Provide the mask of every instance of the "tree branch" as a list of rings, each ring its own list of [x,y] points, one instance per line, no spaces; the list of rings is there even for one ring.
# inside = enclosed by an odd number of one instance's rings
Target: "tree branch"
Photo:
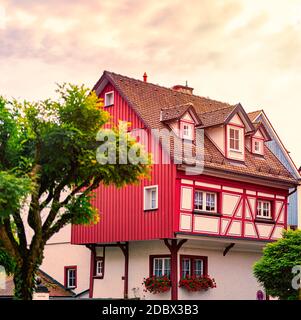
[[[16,259],[21,259],[21,256],[19,250],[18,245],[11,232],[10,227],[10,225],[8,229],[7,223],[11,224],[10,223],[10,221],[6,219],[7,220],[0,224],[0,232],[1,244],[6,251],[8,253],[14,257]]]
[[[17,232],[20,243],[21,250],[24,250],[24,252],[27,248],[27,242],[25,230],[23,222],[19,212],[13,212],[13,214],[12,215],[15,222],[17,228]]]

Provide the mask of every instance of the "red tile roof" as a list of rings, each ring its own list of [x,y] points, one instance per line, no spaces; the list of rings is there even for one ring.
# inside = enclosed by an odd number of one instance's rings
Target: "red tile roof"
[[[48,289],[50,298],[51,297],[70,297],[75,296],[73,292],[67,289],[61,284],[54,279],[46,273],[40,270],[39,270],[37,274],[37,275],[41,280],[42,285],[43,285]],[[5,288],[3,289],[0,288],[0,298],[3,297],[13,297],[14,293],[14,284],[13,277],[11,276],[7,276],[5,283]]]
[[[105,71],[103,75],[94,88],[96,90],[103,79],[110,81],[143,121],[150,129],[159,129],[166,128],[166,124],[160,120],[161,110],[166,110],[163,115],[165,119],[170,119],[176,117],[184,111],[187,105],[192,105],[205,127],[223,123],[234,110],[237,106],[244,111],[240,104],[234,105],[190,94],[177,91],[150,83],[138,80],[110,72]],[[294,178],[278,159],[272,153],[265,145],[265,153],[264,157],[259,157],[251,153],[246,149],[245,153],[246,155],[245,163],[239,165],[233,161],[226,159],[213,143],[207,138],[205,138],[205,167],[225,170],[229,172],[252,175],[258,177],[262,177],[276,179],[283,181],[297,183]],[[251,122],[262,111],[260,110],[248,114],[251,121],[247,120],[252,126]]]

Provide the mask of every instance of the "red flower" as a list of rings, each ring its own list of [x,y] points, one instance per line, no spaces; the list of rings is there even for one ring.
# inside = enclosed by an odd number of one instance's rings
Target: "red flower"
[[[166,276],[152,276],[148,278],[144,278],[143,284],[145,285],[145,291],[148,291],[155,294],[156,293],[165,292],[169,290],[170,290],[171,284],[171,283],[170,279]]]
[[[207,290],[210,288],[215,288],[216,286],[215,280],[210,278],[211,277],[207,275],[205,276],[187,276],[183,278],[180,279],[179,283],[179,287],[181,287],[191,292],[194,292],[203,290]]]

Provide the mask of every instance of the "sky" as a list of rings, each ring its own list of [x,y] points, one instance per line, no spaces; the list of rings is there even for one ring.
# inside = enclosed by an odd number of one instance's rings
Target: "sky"
[[[48,0],[0,0],[0,94],[8,97],[35,100],[53,97],[56,83],[71,82],[92,87],[105,69],[107,70],[140,79],[145,71],[148,75],[148,81],[168,87],[187,82],[193,88],[195,94],[234,104],[240,102],[248,112],[263,108],[294,160],[297,166],[301,166],[301,134],[301,0],[160,0],[145,1],[137,0]]]

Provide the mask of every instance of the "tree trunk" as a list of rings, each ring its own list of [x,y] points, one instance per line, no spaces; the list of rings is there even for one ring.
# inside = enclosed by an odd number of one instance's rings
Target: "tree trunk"
[[[34,292],[35,280],[36,272],[38,268],[27,263],[22,263],[24,264],[16,269],[14,276],[14,286],[15,284],[14,298],[20,300],[32,300],[33,290]]]
[[[35,287],[36,279],[36,274],[42,262],[43,258],[43,251],[44,247],[42,244],[39,249],[35,250],[34,249],[35,255],[32,250],[28,255],[24,256],[21,261],[17,262],[17,266],[16,270],[14,274],[14,286],[15,284],[14,298],[20,300],[32,300],[33,294]]]

